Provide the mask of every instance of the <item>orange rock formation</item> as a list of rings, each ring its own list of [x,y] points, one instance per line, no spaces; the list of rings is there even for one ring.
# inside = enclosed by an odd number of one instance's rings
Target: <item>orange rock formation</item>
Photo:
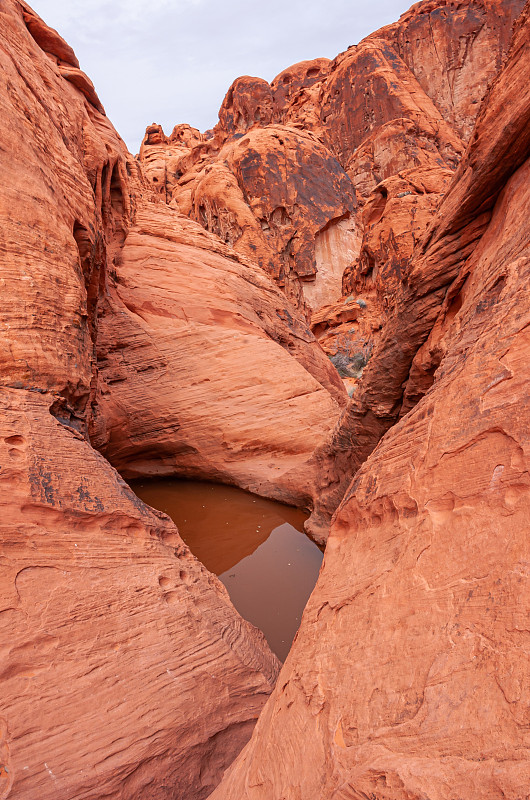
[[[341,472],[356,473],[335,516],[319,580],[306,609],[296,641],[251,740],[211,799],[263,799],[272,797],[397,800],[472,798],[478,800],[527,798],[530,779],[528,712],[530,705],[528,610],[530,606],[529,555],[530,492],[527,359],[529,346],[530,220],[528,216],[530,164],[530,8],[528,4],[517,24],[507,63],[487,95],[463,160],[423,244],[415,252],[382,339],[362,379],[363,393],[336,431],[329,449],[327,484]],[[364,460],[383,430],[401,415],[368,459]],[[342,458],[347,451],[351,460],[347,469]]]
[[[182,458],[182,473],[227,480],[304,504],[309,483],[303,467],[318,440],[323,441],[347,399],[342,383],[305,324],[264,272],[158,199],[103,112],[93,88],[67,44],[23,3],[5,0],[1,12],[2,187],[0,194],[2,272],[0,430],[0,495],[1,499],[0,628],[2,695],[0,706],[0,797],[20,800],[116,797],[206,797],[247,739],[277,674],[278,664],[260,633],[237,615],[223,586],[189,553],[172,522],[139,501],[93,444],[128,474],[176,472]],[[197,139],[192,129],[179,129],[173,139],[185,143]]]
[[[199,140],[169,143],[159,126],[149,126],[140,153],[148,177],[169,201],[267,270],[295,303],[308,314],[340,299],[342,274],[357,265],[364,227],[353,193],[362,206],[374,189],[379,198],[386,180],[405,170],[404,183],[396,193],[435,194],[459,161],[488,83],[498,70],[509,41],[511,24],[523,5],[522,0],[473,0],[459,5],[443,0],[416,4],[393,25],[381,29],[333,60],[321,59],[296,64],[280,73],[270,85],[262,79],[246,76],[237,79],[230,88],[220,109],[218,126]],[[422,231],[430,219],[434,200],[419,201],[417,230]],[[411,214],[406,202],[400,216]]]
[[[521,11],[509,51],[511,24],[522,9],[522,0],[427,0],[335,59],[303,62],[282,71],[272,83],[246,76],[233,82],[212,133],[178,124],[168,138],[156,123],[148,127],[138,161],[127,152],[70,47],[21,0],[4,0],[1,9],[1,285],[0,489],[2,502],[0,580],[0,800],[176,798],[338,800],[524,800],[530,784],[528,749],[528,536],[530,513],[528,470],[528,343],[530,115],[530,6]],[[309,530],[324,542],[333,517],[323,568],[288,660],[247,746],[218,786],[224,771],[246,744],[280,667],[258,631],[237,616],[222,585],[190,554],[170,520],[138,500],[115,469],[125,476],[178,474],[224,481],[313,509]],[[319,345],[315,333],[344,375],[350,393]]]
[[[147,204],[138,208],[115,269],[115,281],[109,284],[98,325],[98,394],[90,432],[92,443],[127,477],[176,474],[230,483],[301,506],[311,501],[307,490],[311,477],[305,468],[317,441],[324,442],[347,399],[342,382],[312,335],[267,276],[251,263],[233,259],[222,242],[163,204]]]

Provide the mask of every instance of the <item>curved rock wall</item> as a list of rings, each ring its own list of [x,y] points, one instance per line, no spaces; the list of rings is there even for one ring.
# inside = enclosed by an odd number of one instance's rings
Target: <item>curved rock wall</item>
[[[389,800],[526,798],[530,781],[530,759],[527,721],[530,704],[528,609],[530,601],[528,524],[530,517],[528,390],[530,227],[528,215],[530,163],[528,114],[530,6],[518,22],[508,61],[489,92],[462,163],[423,248],[413,258],[406,301],[409,305],[408,339],[396,343],[404,361],[415,353],[417,370],[430,359],[432,381],[357,471],[335,515],[319,580],[307,606],[296,641],[251,740],[211,799],[280,797]],[[389,342],[370,363],[371,379],[378,373],[387,378],[386,388],[403,383],[402,365],[383,361]],[[356,453],[361,421],[334,438]],[[441,310],[429,304],[439,291],[445,297]],[[431,335],[421,348],[428,327]]]
[[[1,7],[1,283],[0,487],[2,502],[0,580],[0,798],[205,798],[246,742],[280,668],[260,634],[236,614],[221,584],[192,557],[170,520],[137,500],[110,463],[127,475],[178,474],[222,480],[314,509],[310,530],[323,541],[337,506],[320,578],[288,660],[251,740],[211,798],[435,800],[521,800],[530,782],[527,730],[528,694],[528,386],[525,369],[528,353],[530,81],[528,5],[517,23],[507,62],[487,93],[471,136],[477,98],[501,60],[520,1],[425,2],[333,61],[319,59],[285,69],[270,86],[260,79],[240,78],[225,99],[219,125],[210,136],[180,124],[168,138],[156,124],[149,127],[139,163],[128,154],[70,47],[22,2],[5,0]],[[336,300],[314,316],[315,330],[353,355],[352,400],[306,324],[265,272],[272,274],[301,308]],[[341,270],[345,297],[337,298]]]
[[[116,283],[109,289],[98,330],[98,398],[90,436],[94,444],[127,477],[175,474],[230,483],[301,506],[312,503],[307,488],[312,477],[304,470],[317,442],[324,442],[347,399],[343,385],[307,327],[287,305],[285,297],[253,263],[228,259],[224,244],[163,204],[150,204],[138,210],[116,267]]]
[[[4,388],[0,393],[0,489],[2,497],[0,591],[0,632],[2,692],[0,719],[3,745],[0,798],[59,800],[70,798],[144,798],[206,797],[247,739],[277,674],[278,664],[260,633],[237,615],[223,586],[192,556],[168,518],[141,503],[112,468],[80,435],[65,427],[49,413],[53,395]]]
[[[423,367],[423,375],[419,375],[416,355],[431,331],[448,295],[456,290],[449,288],[490,222],[492,208],[502,188],[529,155],[528,119],[529,115],[528,93],[525,85],[527,64],[524,41],[525,30],[520,23],[511,47],[511,57],[490,89],[482,107],[464,159],[425,236],[419,243],[406,270],[394,300],[392,313],[386,319],[371,360],[363,374],[350,408],[342,417],[329,442],[316,452],[319,479],[313,495],[319,498],[311,524],[316,535],[319,529],[325,530],[331,514],[339,503],[350,480],[384,433],[400,416],[412,407],[431,385],[442,355]]]
[[[358,271],[363,220],[351,199],[355,191],[360,206],[387,180],[407,169],[425,172],[428,183],[432,172],[456,169],[488,85],[501,64],[509,42],[511,25],[523,5],[523,0],[472,0],[456,5],[445,0],[415,4],[398,22],[378,31],[330,61],[322,58],[293,65],[280,73],[269,85],[265,80],[244,75],[233,82],[220,108],[218,125],[193,146],[166,146],[150,126],[139,154],[149,179],[159,185],[163,179],[166,199],[230,243],[235,250],[256,259],[306,315],[340,299],[342,273]],[[322,246],[322,232],[334,228],[334,247]],[[284,150],[278,152],[278,140],[285,142]],[[311,191],[295,191],[304,183]],[[343,260],[335,258],[341,250],[345,255]]]
[[[303,321],[259,267],[228,251],[222,242],[160,201],[108,120],[91,85],[67,44],[23,3],[7,0],[1,4],[0,105],[2,187],[0,193],[2,281],[0,388],[0,496],[2,504],[0,578],[0,797],[20,800],[206,797],[246,741],[280,667],[261,634],[237,615],[223,586],[191,555],[170,519],[140,503],[95,445],[129,474],[180,473],[219,478],[301,502],[309,500],[302,468],[314,446],[333,425],[346,398],[342,384]],[[191,129],[179,129],[173,138],[184,146],[198,138]]]

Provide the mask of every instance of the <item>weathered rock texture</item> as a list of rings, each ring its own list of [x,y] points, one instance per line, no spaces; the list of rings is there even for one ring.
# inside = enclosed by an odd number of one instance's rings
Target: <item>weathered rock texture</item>
[[[346,397],[341,382],[304,323],[264,272],[170,207],[149,186],[106,117],[93,87],[67,44],[23,3],[6,0],[0,6],[1,241],[0,496],[2,504],[0,578],[0,797],[21,800],[206,797],[246,740],[276,677],[278,663],[258,631],[238,617],[222,585],[191,556],[170,520],[139,502],[94,444],[128,474],[180,473],[219,478],[304,502],[309,482],[302,466],[337,418]],[[184,149],[200,140],[200,134],[182,126],[172,136]]]
[[[356,390],[351,406],[329,441],[315,453],[319,476],[313,493],[317,499],[317,508],[310,523],[315,535],[324,535],[332,512],[336,509],[351,478],[389,427],[418,401],[433,382],[433,375],[440,362],[441,354],[434,355],[428,364],[418,351],[433,327],[453,281],[490,221],[492,207],[510,175],[524,160],[527,154],[527,132],[528,110],[526,90],[520,88],[526,64],[523,57],[512,57],[490,91],[484,104],[464,160],[425,237],[419,244],[406,271],[401,271],[402,281],[369,363]],[[526,31],[520,24],[519,37]]]
[[[352,391],[356,393],[359,376],[359,364],[363,368],[371,356],[389,316],[393,311],[415,247],[424,235],[449,184],[453,172],[437,167],[404,170],[381,182],[370,194],[363,209],[361,218],[363,235],[359,258],[344,269],[342,278],[343,298],[330,306],[324,306],[312,315],[311,327],[321,345],[344,374],[356,378],[350,381]]]
[[[168,518],[142,504],[105,460],[81,437],[62,425],[48,412],[54,396],[4,388],[0,396],[0,489],[2,497],[0,591],[0,637],[2,768],[0,775],[0,797],[20,800],[82,798],[148,798],[205,797],[249,736],[264,700],[273,686],[277,664],[259,632],[236,615],[224,588],[190,553]]]
[[[170,136],[150,125],[138,164],[128,155],[70,47],[19,0],[4,0],[0,8],[2,305],[0,378],[1,604],[0,798],[66,800],[204,798],[245,742],[275,680],[278,664],[259,633],[237,616],[222,586],[191,555],[168,519],[140,503],[110,464],[129,475],[180,474],[224,480],[299,504],[316,503],[311,530],[323,538],[340,499],[320,580],[281,678],[252,739],[213,797],[380,800],[526,800],[528,784],[528,524],[528,315],[530,123],[529,8],[522,14],[506,65],[487,95],[470,139],[480,96],[501,61],[521,1],[426,2],[329,63],[325,58],[292,66],[271,83],[243,77],[231,87],[211,136],[179,124]],[[307,327],[266,272],[303,308],[315,307],[314,326],[340,357],[347,350],[353,401]],[[469,140],[467,150],[447,193],[446,188]]]
[[[155,183],[167,200],[221,238],[238,252],[254,260],[285,289],[286,294],[303,306],[303,299],[300,293],[300,281],[314,280],[316,272],[316,246],[329,225],[346,222],[344,237],[350,240],[355,255],[358,251],[359,235],[352,217],[356,204],[350,179],[328,149],[313,134],[280,125],[255,126],[247,131],[249,121],[240,121],[246,132],[243,137],[233,119],[240,119],[239,104],[256,94],[255,79],[239,79],[229,93],[220,114],[219,132],[214,140],[198,143],[192,148],[153,141],[152,125],[145,139],[140,154],[148,178]],[[333,287],[333,295],[340,294],[343,266],[334,267],[329,258],[324,258],[323,276],[325,284]],[[260,106],[251,113],[260,121],[262,110]]]
[[[530,643],[528,627],[530,561],[529,394],[527,364],[529,348],[530,202],[530,8],[528,4],[517,25],[508,61],[487,95],[462,163],[423,245],[417,249],[382,342],[363,375],[361,399],[335,434],[335,467],[345,466],[338,449],[349,450],[351,473],[357,471],[335,516],[319,581],[306,609],[296,641],[251,740],[211,800],[283,798],[350,800],[455,800],[526,800],[530,783]],[[402,416],[358,470],[363,454],[402,411]]]
[[[234,249],[257,260],[295,302],[309,313],[340,299],[343,272],[363,274],[364,262],[359,256],[364,227],[353,192],[361,206],[369,199],[372,206],[378,203],[385,181],[413,168],[415,176],[403,175],[401,191],[430,196],[419,204],[425,225],[430,220],[434,198],[448,173],[457,167],[487,86],[499,68],[509,40],[512,21],[522,8],[523,0],[474,0],[456,5],[445,0],[417,4],[396,23],[378,31],[330,62],[326,59],[302,62],[283,71],[269,84],[262,79],[246,76],[236,79],[224,99],[216,128],[202,137],[172,144],[157,125],[148,127],[140,155],[147,174],[167,200],[228,242]],[[408,201],[397,213],[396,227],[399,239],[401,220],[411,213]],[[386,236],[393,231],[393,208],[386,213]],[[409,255],[406,247],[399,253],[402,259]],[[385,286],[385,293],[393,292],[393,285]]]
[[[347,398],[339,377],[305,325],[287,308],[285,297],[255,265],[227,259],[223,244],[163,204],[150,204],[138,210],[116,267],[116,284],[110,287],[98,328],[99,375],[97,408],[91,429],[91,440],[125,476],[176,474],[223,481],[302,506],[311,502],[307,489],[312,476],[304,470],[317,441],[324,442]]]

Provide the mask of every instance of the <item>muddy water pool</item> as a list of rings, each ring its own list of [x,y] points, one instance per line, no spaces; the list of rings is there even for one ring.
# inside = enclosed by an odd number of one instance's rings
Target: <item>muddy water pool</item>
[[[164,479],[132,482],[131,486],[137,495],[148,504],[168,514],[178,526],[180,534],[195,556],[212,572],[217,574],[229,592],[232,602],[241,615],[263,631],[271,648],[281,660],[285,659],[299,625],[304,607],[316,581],[323,556],[321,551],[303,532],[303,524],[307,516],[304,512],[277,502],[252,495],[237,488],[210,483]]]

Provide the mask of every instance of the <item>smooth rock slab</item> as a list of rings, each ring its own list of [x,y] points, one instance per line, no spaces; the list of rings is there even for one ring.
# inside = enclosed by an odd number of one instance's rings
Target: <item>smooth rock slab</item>
[[[0,776],[0,798],[59,800],[68,799],[205,797],[218,781],[223,770],[245,742],[276,676],[278,664],[260,633],[237,615],[223,586],[189,552],[170,519],[142,504],[102,457],[50,415],[48,408],[52,398],[18,390],[3,390],[0,401],[0,489],[2,497],[0,591],[1,693],[0,716],[4,739],[3,765],[9,772]]]

